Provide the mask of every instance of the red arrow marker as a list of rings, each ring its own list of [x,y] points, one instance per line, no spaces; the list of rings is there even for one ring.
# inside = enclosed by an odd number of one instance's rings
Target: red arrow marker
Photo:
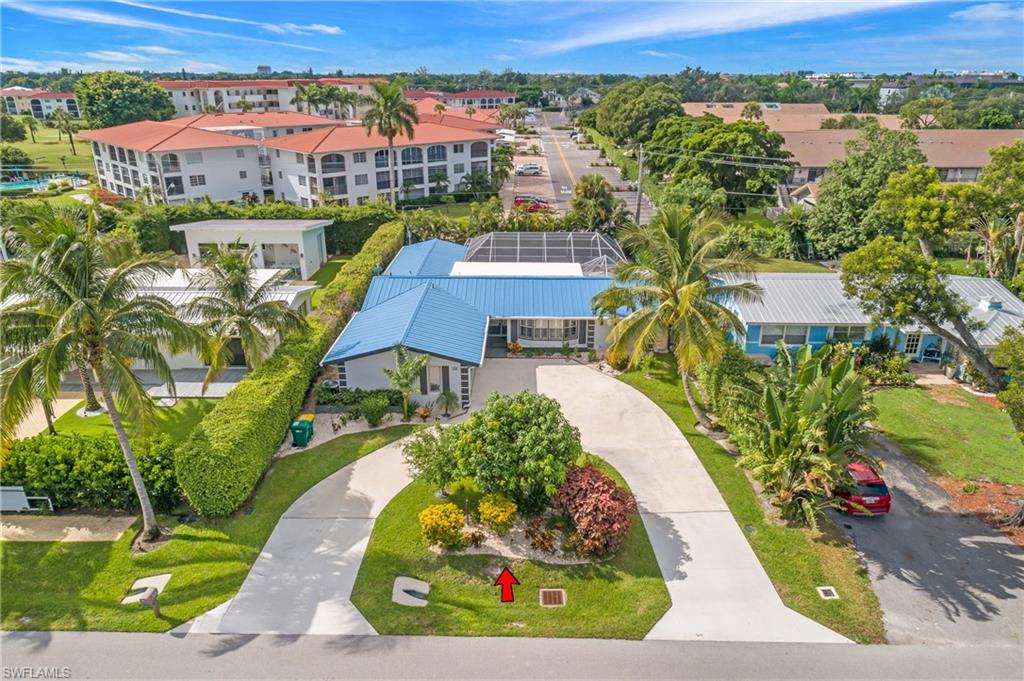
[[[495,586],[501,586],[501,596],[500,600],[502,603],[509,602],[514,602],[513,585],[519,585],[520,583],[507,567],[505,566],[495,582]]]

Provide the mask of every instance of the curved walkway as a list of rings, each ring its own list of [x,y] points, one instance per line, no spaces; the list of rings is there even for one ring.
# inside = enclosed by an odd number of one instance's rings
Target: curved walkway
[[[541,366],[537,370],[537,390],[558,400],[566,417],[580,430],[584,448],[610,462],[623,476],[633,491],[672,600],[672,606],[648,634],[647,639],[840,643],[849,639],[785,607],[713,482],[686,439],[660,407],[627,384],[581,365]]]
[[[672,600],[672,606],[648,635],[648,639],[838,643],[847,639],[785,607],[707,473],[676,426],[656,404],[626,384],[584,366],[512,360],[491,362],[482,369],[477,384],[510,389],[535,389],[558,400],[568,419],[580,429],[584,447],[612,463],[632,487]],[[375,631],[349,599],[376,518],[389,501],[411,481],[402,458],[400,440],[368,455],[333,474],[301,496],[282,517],[234,599],[194,621],[189,633],[374,635]]]

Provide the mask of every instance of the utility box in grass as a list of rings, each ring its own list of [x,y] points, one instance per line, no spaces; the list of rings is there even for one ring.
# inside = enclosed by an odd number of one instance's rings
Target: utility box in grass
[[[301,417],[293,421],[290,426],[293,442],[293,446],[303,448],[307,446],[313,437],[313,421],[310,419],[304,419]]]

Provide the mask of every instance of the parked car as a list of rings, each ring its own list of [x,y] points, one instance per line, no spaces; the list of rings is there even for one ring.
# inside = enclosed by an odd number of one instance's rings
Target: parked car
[[[516,175],[542,175],[544,171],[543,167],[541,165],[534,163],[525,163],[519,165],[516,169]]]
[[[514,204],[533,202],[546,202],[546,200],[536,195],[528,194],[525,193],[515,194],[514,200]]]
[[[544,200],[532,195],[518,195],[514,198],[513,207],[521,207],[530,212],[533,212],[550,209],[550,205]]]
[[[844,511],[850,515],[883,515],[889,513],[891,506],[891,494],[886,484],[879,474],[871,467],[866,464],[858,462],[848,464],[847,473],[851,479],[849,489],[837,493],[838,497],[849,503],[844,503]]]

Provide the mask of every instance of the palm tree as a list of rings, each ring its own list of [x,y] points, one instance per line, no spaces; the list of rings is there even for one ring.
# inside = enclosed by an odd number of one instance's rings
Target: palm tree
[[[464,109],[465,114],[471,119],[476,112],[477,111],[475,107],[471,106],[465,106]]]
[[[599,175],[592,174],[582,176],[574,188],[571,208],[581,220],[587,229],[593,231],[600,231],[611,223],[616,207],[622,204],[622,201],[616,198],[613,193],[613,189],[606,179]]]
[[[403,79],[397,78],[390,82],[372,82],[373,92],[370,97],[371,108],[364,114],[363,121],[369,137],[374,131],[388,139],[388,156],[389,192],[391,204],[395,203],[396,186],[394,167],[394,138],[403,134],[411,141],[415,135],[415,125],[420,123],[416,109],[404,96],[405,83]]]
[[[713,362],[721,358],[730,342],[726,334],[741,334],[744,326],[729,306],[730,302],[758,300],[763,290],[753,282],[726,282],[721,275],[750,272],[751,255],[741,253],[717,254],[726,226],[721,216],[705,212],[695,216],[677,206],[668,206],[658,211],[648,225],[632,227],[623,234],[622,245],[634,255],[634,261],[621,263],[616,269],[614,284],[594,298],[594,308],[602,318],[616,319],[609,337],[608,353],[612,357],[627,357],[630,368],[637,368],[661,340],[667,340],[668,349],[674,355],[687,401],[701,426],[709,429],[712,424],[693,396],[690,376],[700,362]],[[619,310],[631,310],[624,317],[618,318]]]
[[[33,267],[44,267],[46,263],[57,257],[56,253],[76,248],[77,241],[84,234],[92,231],[95,217],[95,208],[82,205],[57,206],[44,202],[28,202],[12,210],[9,219],[1,228],[0,236],[8,253],[16,254],[16,259],[23,262],[25,266],[9,268],[0,286],[0,300],[6,299],[13,294],[30,295],[32,291],[31,275]],[[97,398],[87,365],[83,356],[77,356],[75,367],[85,395],[85,411],[98,413],[102,408]]]
[[[742,118],[750,120],[760,120],[763,118],[763,114],[761,106],[757,101],[749,101],[744,106],[742,110],[741,117]]]
[[[1013,278],[1016,261],[1014,250],[1014,227],[1008,219],[994,214],[988,214],[971,220],[970,227],[982,240],[985,250],[985,260],[989,276],[995,278]]]
[[[802,260],[807,256],[806,249],[808,241],[806,232],[808,213],[802,205],[794,204],[776,219],[776,224],[784,228],[788,232],[791,248],[790,258],[797,260]]]
[[[35,133],[39,126],[38,120],[34,116],[28,115],[20,117],[23,123],[30,133],[32,143],[36,143]]]
[[[438,103],[434,105],[433,110],[437,115],[442,115],[446,110],[446,106],[442,103],[438,102]]]
[[[426,367],[429,361],[429,355],[411,356],[404,346],[399,345],[394,348],[394,357],[395,369],[384,368],[383,372],[389,380],[391,387],[402,394],[402,411],[404,420],[411,419],[410,398],[421,373]]]
[[[360,96],[350,90],[333,85],[326,85],[321,90],[321,98],[324,105],[330,107],[337,106],[339,115],[342,117],[354,116],[356,106],[360,101]]]
[[[160,530],[122,418],[122,412],[133,423],[143,425],[152,419],[153,401],[131,367],[140,360],[160,378],[174,395],[174,376],[160,349],[175,351],[198,346],[198,337],[193,329],[176,317],[174,307],[161,297],[136,293],[140,285],[158,275],[173,272],[173,259],[160,255],[149,254],[133,258],[113,268],[108,266],[96,231],[77,229],[61,235],[36,263],[12,260],[0,264],[0,272],[22,278],[31,288],[25,300],[8,307],[0,320],[0,336],[7,361],[0,375],[0,385],[4,398],[0,413],[6,438],[25,416],[35,395],[55,393],[66,370],[72,368],[78,358],[84,357],[96,380],[127,464],[143,517],[143,539],[151,540],[159,536]]]
[[[75,125],[74,120],[66,110],[57,110],[52,114],[51,119],[54,123],[59,133],[62,132],[66,133],[71,147],[72,155],[77,155],[74,140]]]
[[[296,91],[295,95],[290,101],[290,103],[296,105],[298,111],[302,112],[302,104],[305,103],[309,105],[311,99],[311,95],[314,95],[313,84],[296,83],[295,87]]]
[[[199,295],[181,309],[183,317],[195,321],[208,339],[203,358],[210,364],[204,380],[203,390],[229,366],[234,357],[233,343],[237,340],[241,346],[247,368],[252,369],[262,363],[272,352],[271,333],[280,337],[292,330],[304,327],[306,323],[301,313],[288,307],[284,301],[273,299],[273,290],[286,276],[285,272],[278,272],[263,282],[259,282],[254,264],[255,244],[242,248],[238,241],[229,245],[222,244],[202,258],[203,269],[189,277],[189,287],[213,291],[210,295]]]
[[[242,113],[247,113],[251,111],[255,108],[255,104],[249,101],[243,97],[243,98],[238,101],[237,104]]]

